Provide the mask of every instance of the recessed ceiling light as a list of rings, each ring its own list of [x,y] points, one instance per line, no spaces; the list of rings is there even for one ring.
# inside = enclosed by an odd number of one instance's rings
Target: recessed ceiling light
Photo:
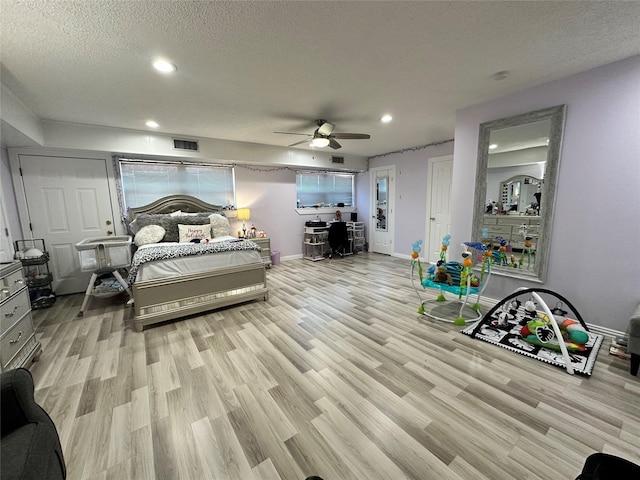
[[[155,59],[157,60],[153,60],[153,67],[157,70],[163,73],[172,73],[176,71],[177,69],[176,65],[166,60],[162,59]]]
[[[381,122],[386,123],[388,123],[392,121],[393,117],[391,115],[387,114],[381,118]]]
[[[496,144],[491,144],[490,146],[489,144],[489,149],[491,149],[491,150],[496,148],[499,146]]]
[[[153,128],[158,128],[159,126],[160,125],[156,122],[152,120],[150,120],[146,122],[146,124],[147,126]]]

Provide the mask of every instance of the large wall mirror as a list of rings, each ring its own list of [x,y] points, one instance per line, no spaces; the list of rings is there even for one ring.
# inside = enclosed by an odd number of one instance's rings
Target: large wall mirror
[[[480,125],[473,230],[473,239],[479,239],[492,249],[494,261],[492,268],[492,273],[539,282],[545,282],[549,254],[553,211],[566,106],[562,105],[484,123]]]

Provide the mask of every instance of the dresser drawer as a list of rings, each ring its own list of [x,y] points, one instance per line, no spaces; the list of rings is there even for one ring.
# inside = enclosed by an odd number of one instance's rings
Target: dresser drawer
[[[4,334],[15,323],[30,310],[30,301],[28,291],[28,289],[25,288],[19,293],[3,303],[0,309],[0,334]]]
[[[5,298],[20,290],[26,283],[23,275],[22,268],[7,275],[0,280],[0,287],[2,290],[2,298]]]
[[[510,235],[512,232],[512,226],[510,225],[491,225],[491,226],[484,227],[489,231],[490,236],[503,235]]]
[[[9,363],[31,337],[33,333],[32,323],[30,313],[22,317],[14,326],[0,337],[0,357],[3,368]]]
[[[507,216],[502,216],[498,217],[497,221],[498,225],[514,225],[518,226],[520,225],[529,223],[526,217],[516,215],[512,216],[505,215]]]

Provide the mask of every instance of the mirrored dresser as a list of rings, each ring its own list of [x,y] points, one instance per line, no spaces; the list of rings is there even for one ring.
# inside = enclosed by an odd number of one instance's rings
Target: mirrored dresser
[[[39,358],[41,351],[41,344],[36,340],[31,313],[31,306],[28,287],[23,275],[22,265],[20,261],[0,263],[0,363],[1,371],[22,367],[28,368],[29,364]]]

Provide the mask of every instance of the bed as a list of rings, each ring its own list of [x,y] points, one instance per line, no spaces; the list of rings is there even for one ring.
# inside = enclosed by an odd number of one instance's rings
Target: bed
[[[156,247],[160,250],[168,250],[172,242],[164,242],[140,247],[133,257],[130,278],[134,302],[134,329],[139,332],[151,325],[223,307],[260,299],[267,301],[269,292],[266,280],[266,270],[259,253],[260,247],[249,241],[238,241],[229,237],[229,241],[222,239],[223,248],[215,245],[214,238],[211,243],[193,244],[178,243],[181,249],[193,249],[195,257],[175,259],[182,265],[175,266],[170,260],[152,260],[138,266],[138,257],[144,252]],[[127,221],[131,233],[135,233],[137,222],[157,217],[169,221],[170,214],[180,212],[191,217],[181,216],[181,222],[198,214],[203,218],[212,213],[224,213],[221,207],[186,195],[172,195],[157,200],[147,205],[129,209]],[[222,252],[226,248],[233,249]]]

